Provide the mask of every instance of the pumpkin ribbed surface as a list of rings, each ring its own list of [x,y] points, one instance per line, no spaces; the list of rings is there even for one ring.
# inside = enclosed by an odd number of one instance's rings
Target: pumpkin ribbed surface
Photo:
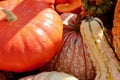
[[[18,20],[14,22],[8,22],[5,17],[5,13],[4,15],[1,11],[0,14],[0,69],[3,70],[8,71],[21,72],[33,70],[43,65],[47,62],[57,53],[60,48],[62,42],[63,32],[63,26],[62,21],[60,17],[55,10],[50,7],[51,6],[52,6],[54,0],[48,1],[50,0],[6,0],[2,2],[0,2],[0,6],[8,10],[8,11],[12,11],[18,18]]]

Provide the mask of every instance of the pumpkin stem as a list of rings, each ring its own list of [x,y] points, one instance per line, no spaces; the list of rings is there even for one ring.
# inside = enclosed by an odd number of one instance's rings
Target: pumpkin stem
[[[74,28],[75,31],[80,32],[80,26],[79,28],[80,24],[80,17],[77,17],[76,20]]]
[[[12,12],[5,9],[1,7],[0,6],[0,10],[6,14],[6,17],[7,21],[11,22],[15,22],[17,20],[17,16],[13,13]]]
[[[80,32],[80,25],[83,19],[85,19],[91,16],[88,14],[90,13],[86,12],[86,11],[83,5],[81,8],[81,11],[78,15],[76,19],[76,21],[74,29],[75,31]]]

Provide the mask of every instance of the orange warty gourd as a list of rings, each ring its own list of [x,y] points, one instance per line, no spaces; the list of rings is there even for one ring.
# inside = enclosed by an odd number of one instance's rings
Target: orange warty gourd
[[[16,72],[21,72],[30,71],[42,66],[48,62],[58,51],[60,48],[62,42],[63,32],[63,26],[62,21],[60,17],[53,8],[54,0],[6,0],[0,2],[0,6],[5,9],[12,12],[17,16],[17,20],[13,22],[7,21],[6,18],[5,14],[1,11],[0,12],[0,70]]]
[[[120,59],[120,0],[118,0],[115,8],[114,15],[113,26],[112,30],[113,38],[113,45],[116,53],[119,59]]]

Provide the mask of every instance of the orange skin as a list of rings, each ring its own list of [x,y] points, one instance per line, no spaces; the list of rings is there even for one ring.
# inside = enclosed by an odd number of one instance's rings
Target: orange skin
[[[81,10],[82,4],[81,0],[69,0],[68,2],[64,2],[64,3],[56,5],[56,11],[58,11],[60,13],[72,12],[79,13]]]
[[[18,18],[19,19],[14,22],[8,22],[5,17],[5,15],[4,13],[0,11],[0,70],[16,72],[21,72],[30,71],[42,66],[48,62],[59,50],[61,46],[63,34],[63,26],[62,21],[60,17],[57,12],[53,9],[50,6],[54,4],[54,0],[6,0],[0,2],[0,6],[8,10],[13,12]]]
[[[55,5],[68,3],[70,1],[68,0],[55,0]]]
[[[116,6],[114,14],[113,26],[112,30],[113,38],[113,45],[117,55],[120,61],[120,0],[118,0]]]

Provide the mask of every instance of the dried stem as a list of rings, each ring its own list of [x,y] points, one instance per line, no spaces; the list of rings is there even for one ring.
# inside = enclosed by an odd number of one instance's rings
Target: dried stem
[[[17,20],[17,16],[13,13],[12,12],[5,9],[1,7],[0,6],[0,10],[6,14],[6,17],[7,21],[11,22],[15,22]]]

